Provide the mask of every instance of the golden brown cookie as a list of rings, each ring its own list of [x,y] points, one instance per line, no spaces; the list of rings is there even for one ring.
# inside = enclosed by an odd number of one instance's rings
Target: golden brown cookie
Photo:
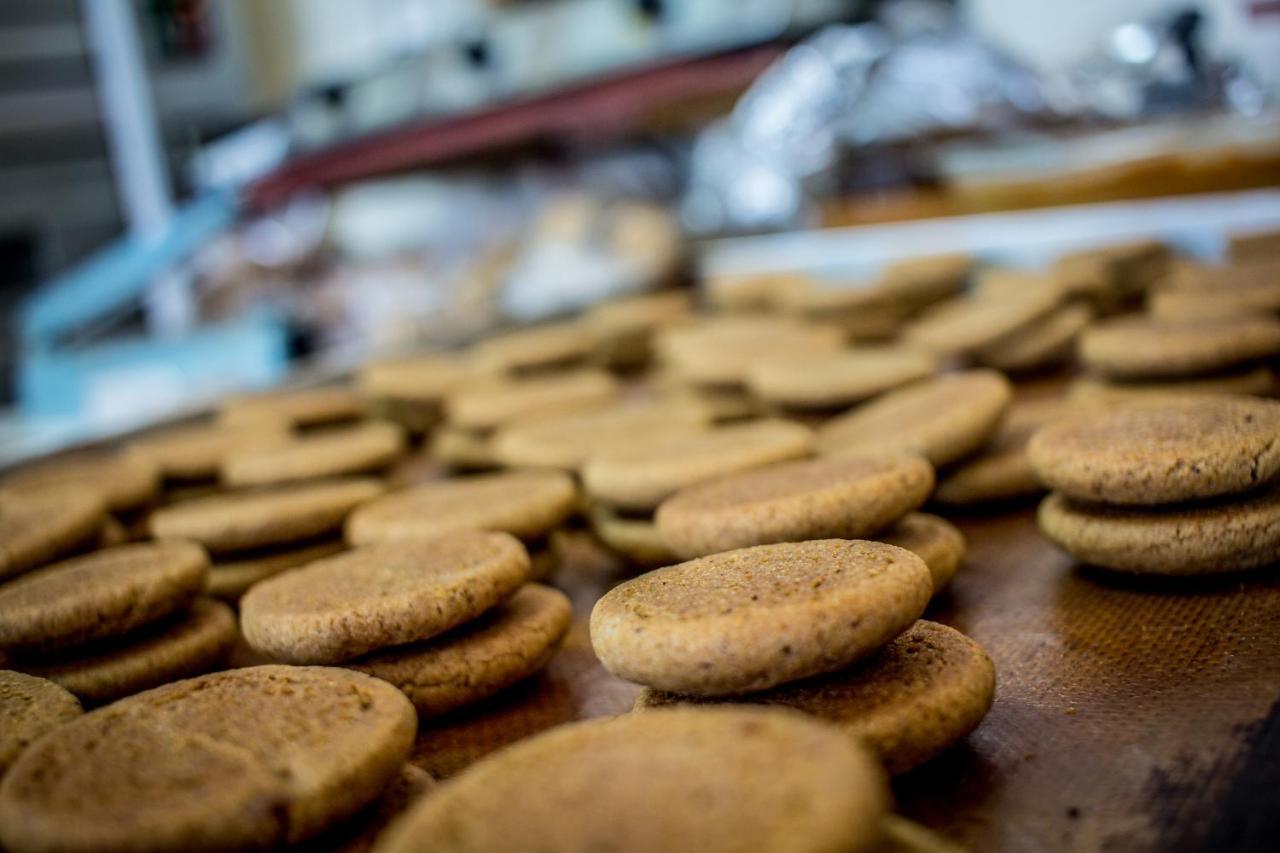
[[[585,325],[576,320],[548,323],[503,333],[480,341],[471,348],[468,354],[471,364],[478,370],[494,372],[529,372],[567,366],[582,362],[591,353],[592,339]]]
[[[698,324],[663,330],[655,340],[655,348],[667,369],[683,381],[704,385],[741,385],[752,366],[762,360],[783,355],[837,351],[843,347],[844,334],[838,327],[779,316],[735,316],[706,320]]]
[[[366,397],[371,415],[398,424],[411,433],[418,434],[434,428],[442,418],[444,396],[473,376],[474,372],[463,357],[455,353],[433,352],[410,357],[373,363],[361,369],[356,380],[360,393]]]
[[[652,335],[659,329],[687,322],[693,318],[693,306],[691,293],[685,290],[670,290],[602,302],[591,307],[583,314],[583,322],[593,342],[593,361],[618,369],[635,368],[645,365],[650,359]]]
[[[332,668],[263,666],[216,673],[156,688],[83,715],[32,745],[10,770],[0,788],[0,843],[15,853],[38,850],[141,850],[264,849],[307,839],[372,802],[401,769],[411,749],[416,728],[414,709],[398,689],[363,674]]]
[[[21,670],[55,682],[89,705],[99,705],[179,679],[201,674],[215,667],[229,652],[236,641],[237,631],[235,616],[226,604],[202,598],[197,600],[189,611],[178,613],[119,638],[55,657],[43,656],[30,659],[16,659],[11,662]]]
[[[543,670],[569,629],[572,611],[568,597],[557,590],[535,583],[525,585],[507,600],[475,620],[430,641],[381,650],[345,663],[350,667],[392,683],[405,692],[421,716],[437,716],[491,696]]]
[[[1144,317],[1122,318],[1093,326],[1082,334],[1079,343],[1079,355],[1086,368],[1111,379],[1174,378],[1220,371],[1280,353],[1280,319],[1259,316],[1195,319],[1177,322]]]
[[[1027,450],[1039,480],[1072,500],[1139,506],[1166,504],[1205,499],[1247,491],[1266,484],[1280,474],[1280,402],[1248,397],[1215,396],[1182,398],[1133,404],[1109,411],[1087,413],[1051,424],[1036,432]]]
[[[904,331],[903,339],[910,345],[943,355],[957,355],[968,354],[994,344],[1050,314],[1062,299],[1060,289],[1050,286],[1024,288],[998,298],[958,297],[931,308],[910,323]]]
[[[493,436],[491,432],[456,428],[445,425],[436,429],[431,438],[431,447],[430,454],[433,459],[450,468],[467,471],[481,471],[496,468],[499,464],[493,449]]]
[[[258,421],[238,424],[213,423],[171,428],[144,435],[133,441],[130,446],[136,454],[152,459],[166,479],[183,481],[211,479],[217,477],[224,458],[241,451],[255,450],[282,445],[290,440],[290,423],[282,418],[272,420],[265,417]]]
[[[865,851],[875,850],[889,798],[882,773],[864,749],[834,728],[784,710],[752,708],[684,708],[661,710],[563,726],[524,741],[474,765],[423,800],[395,824],[377,846],[378,853],[401,853],[429,848],[450,853],[512,849],[571,851],[629,851],[693,850],[711,853],[752,850]],[[760,768],[769,768],[769,784],[759,783]]]
[[[344,385],[295,389],[232,397],[224,401],[219,411],[219,419],[226,423],[255,423],[285,420],[297,429],[354,420],[364,416],[364,402],[354,388]]]
[[[685,559],[754,545],[822,539],[854,539],[870,537],[925,502],[934,486],[933,468],[924,458],[910,454],[890,454],[817,459],[777,464],[686,487],[660,505],[655,514],[655,521],[666,543]]]
[[[1280,312],[1280,263],[1273,279],[1263,283],[1233,286],[1228,285],[1210,290],[1164,290],[1151,293],[1148,302],[1149,313],[1156,318],[1173,321],[1193,321],[1210,318],[1242,316],[1256,314],[1273,316]]]
[[[100,532],[107,519],[102,498],[94,490],[78,486],[57,485],[8,489],[0,488],[0,582],[71,553]]]
[[[338,663],[377,649],[428,639],[474,618],[507,598],[529,578],[529,556],[519,541],[504,533],[463,530],[435,538],[368,545],[312,563],[254,585],[241,600],[241,629],[252,648],[281,660],[303,663]]]
[[[81,715],[82,709],[78,700],[63,688],[48,680],[15,671],[0,669],[0,779],[18,758],[27,746],[49,732]]]
[[[707,303],[714,309],[733,312],[755,312],[771,310],[785,304],[796,295],[812,288],[812,280],[807,274],[796,272],[778,272],[754,275],[733,275],[712,277],[702,282],[702,290]]]
[[[49,649],[72,646],[118,636],[186,607],[204,589],[209,563],[205,550],[189,541],[124,545],[46,566],[0,587],[0,648]]]
[[[122,452],[84,451],[30,464],[4,477],[0,484],[0,491],[25,490],[36,487],[73,486],[98,492],[108,512],[128,511],[143,506],[156,498],[161,488],[160,470],[154,461],[135,453]]]
[[[383,470],[405,451],[406,441],[403,429],[392,423],[371,421],[348,427],[341,427],[312,432],[277,446],[240,450],[227,455],[221,467],[221,479],[226,486],[236,487],[265,486],[337,476],[369,473]]]
[[[775,419],[761,419],[717,428],[647,446],[599,454],[589,459],[583,470],[584,487],[588,495],[607,505],[638,511],[651,509],[682,488],[717,477],[808,455],[813,447],[813,431],[797,423]]]
[[[918,766],[956,744],[976,728],[988,711],[994,698],[995,674],[991,659],[980,645],[954,628],[920,619],[867,661],[832,674],[754,694],[734,697],[725,701],[795,708],[833,723],[868,746],[883,762],[890,773],[896,775]],[[713,701],[646,689],[636,701],[639,708]]]
[[[1073,303],[1061,306],[1040,318],[982,347],[973,354],[978,363],[1010,373],[1023,373],[1042,369],[1068,361],[1074,353],[1076,338],[1093,320],[1093,311],[1085,305]]]
[[[888,263],[882,271],[879,280],[879,286],[899,299],[921,306],[937,302],[961,290],[971,274],[974,264],[973,256],[961,253],[949,253],[908,258]]]
[[[668,398],[655,400],[639,400],[592,411],[542,419],[530,423],[509,425],[498,430],[493,440],[493,454],[502,464],[514,467],[577,469],[592,455],[643,444],[651,444],[702,431],[711,423],[712,411],[709,407],[693,399]]]
[[[971,370],[941,376],[897,389],[833,419],[818,430],[818,450],[825,455],[902,451],[919,453],[939,467],[968,455],[984,444],[997,427],[1012,398],[1012,386],[1002,374],[991,370]]]
[[[274,487],[270,489],[192,499],[156,511],[150,516],[149,527],[155,537],[193,540],[202,543],[210,552],[219,554],[280,545],[321,536],[340,529],[344,520],[353,509],[383,493],[383,484],[373,479],[351,478]]]
[[[752,393],[767,403],[792,408],[830,408],[850,405],[936,373],[938,365],[934,355],[903,347],[860,347],[837,352],[778,357],[756,362],[748,374],[747,384]]]
[[[526,540],[542,536],[561,523],[576,508],[577,488],[569,475],[556,471],[511,471],[432,481],[389,494],[362,507],[349,518],[346,527],[346,540],[353,544],[419,539],[465,529],[503,531]]]
[[[469,383],[448,395],[445,402],[447,418],[452,427],[472,430],[492,430],[506,423],[603,407],[618,398],[618,383],[610,374],[599,370],[580,370],[526,378],[494,378]]]
[[[647,568],[669,565],[680,561],[679,557],[674,553],[651,518],[621,515],[607,506],[596,504],[591,506],[588,515],[592,532],[608,549],[616,553],[635,566]]]
[[[1124,572],[1165,575],[1197,575],[1249,570],[1280,562],[1280,488],[1272,488],[1255,494],[1205,504],[1165,508],[1126,508],[1074,503],[1058,493],[1050,494],[1040,506],[1038,517],[1040,529],[1061,548],[1084,563]]]
[[[920,557],[929,569],[935,594],[942,590],[952,579],[963,561],[966,551],[966,542],[960,530],[945,519],[929,513],[914,512],[907,515],[876,537],[878,541],[906,549]]]
[[[923,611],[933,591],[930,572],[921,558],[900,548],[875,542],[839,540],[820,540],[746,548],[705,557],[650,572],[612,589],[596,604],[591,617],[591,644],[604,666],[618,676],[660,689],[702,695],[722,695],[759,690],[844,667],[868,655],[911,624]]]
[[[1191,378],[1155,381],[1114,381],[1087,376],[1075,380],[1071,383],[1068,395],[1072,402],[1108,404],[1137,401],[1162,396],[1181,396],[1189,394],[1243,394],[1261,396],[1274,395],[1277,386],[1275,373],[1267,366],[1255,366],[1223,373],[1217,373]]]
[[[266,551],[242,555],[234,559],[216,562],[211,566],[206,589],[209,595],[234,604],[254,584],[280,573],[341,552],[345,546],[341,539],[329,539],[300,545],[290,545]]]
[[[1026,449],[1032,435],[1043,426],[1065,416],[1071,410],[1063,399],[1055,396],[1036,399],[1015,399],[990,442],[974,455],[951,466],[940,475],[934,498],[939,503],[955,506],[965,506],[1037,495],[1045,491],[1032,466]],[[1078,406],[1076,411],[1088,410]]]

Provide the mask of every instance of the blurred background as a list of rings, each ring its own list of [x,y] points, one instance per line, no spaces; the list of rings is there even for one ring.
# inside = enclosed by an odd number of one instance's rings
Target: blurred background
[[[1273,0],[1078,0],[1072,4],[1011,0],[308,0],[47,0],[0,4],[0,462],[197,409],[227,392],[339,375],[372,358],[463,343],[490,329],[564,315],[601,299],[693,279],[803,271],[856,286],[886,263],[915,255],[960,252],[1032,266],[1073,248],[1155,236],[1213,260],[1232,231],[1280,227],[1280,3]]]

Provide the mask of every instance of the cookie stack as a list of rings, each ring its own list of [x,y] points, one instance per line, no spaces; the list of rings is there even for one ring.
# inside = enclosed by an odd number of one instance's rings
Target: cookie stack
[[[935,589],[929,568],[921,558],[901,548],[877,542],[831,539],[758,546],[723,552],[650,572],[612,589],[593,608],[590,625],[592,645],[606,669],[650,688],[638,705],[723,702],[780,705],[806,711],[835,723],[874,750],[891,772],[900,772],[927,760],[966,736],[983,719],[993,699],[994,677],[991,661],[978,645],[951,628],[918,620]]]
[[[232,646],[236,636],[235,617],[226,605],[203,597],[210,565],[204,549],[190,542],[126,544],[39,568],[0,586],[0,647],[5,667],[53,680],[87,704],[100,704],[215,667]]]
[[[1043,533],[1083,563],[1117,571],[1161,575],[1203,575],[1254,569],[1280,562],[1280,441],[1280,403],[1256,398],[1227,396],[1170,398],[1072,418],[1041,429],[1030,442],[1029,454],[1037,475],[1055,491],[1040,506],[1039,521]]]
[[[529,584],[530,560],[525,548],[510,534],[465,529],[439,535],[365,545],[264,581],[249,591],[241,601],[241,623],[245,638],[254,649],[281,661],[311,664],[339,664],[389,681],[406,693],[421,715],[438,715],[483,699],[542,670],[570,626],[571,607],[563,593],[538,584]]]

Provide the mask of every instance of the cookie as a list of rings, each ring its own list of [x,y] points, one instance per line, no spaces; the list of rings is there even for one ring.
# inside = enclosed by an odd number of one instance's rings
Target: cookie
[[[1060,290],[1051,286],[1027,287],[998,299],[990,298],[958,297],[931,308],[910,323],[903,332],[903,340],[909,345],[942,355],[965,355],[994,344],[1050,314],[1061,301]]]
[[[225,400],[219,409],[219,420],[225,423],[260,423],[264,421],[278,422],[282,419],[298,429],[359,419],[365,415],[364,402],[355,389],[349,386],[340,385],[276,391],[260,394],[229,397]]]
[[[910,551],[920,557],[929,569],[935,594],[942,590],[952,579],[963,561],[966,551],[966,542],[961,532],[950,522],[936,515],[912,511],[892,526],[876,535],[877,540]]]
[[[645,400],[623,403],[603,409],[542,419],[526,424],[513,424],[499,429],[493,440],[493,455],[504,465],[515,467],[555,468],[571,471],[581,467],[590,456],[645,443],[656,443],[702,431],[711,423],[711,408],[692,399],[669,398],[658,400]]]
[[[961,290],[971,274],[974,264],[973,256],[961,253],[951,253],[903,259],[886,264],[879,277],[879,286],[899,299],[921,306],[937,302]]]
[[[74,650],[68,655],[53,657],[42,656],[31,660],[15,659],[12,663],[23,671],[55,682],[89,705],[99,705],[179,679],[201,674],[215,667],[230,651],[237,640],[236,617],[224,603],[199,598],[189,611],[180,613],[109,642],[96,644],[89,651]]]
[[[0,491],[19,490],[57,486],[71,486],[98,492],[107,512],[121,512],[136,509],[154,500],[161,489],[160,469],[152,460],[135,453],[87,451],[33,463],[5,476],[0,482]]]
[[[1052,275],[1069,295],[1087,298],[1096,306],[1108,311],[1112,311],[1122,308],[1165,277],[1172,257],[1169,248],[1157,240],[1143,239],[1117,244],[1083,249],[1060,255],[1051,267]]]
[[[101,496],[95,491],[77,486],[58,485],[7,489],[0,488],[0,581],[13,577],[73,552],[80,546],[99,534],[107,520]]]
[[[1280,489],[1274,487],[1249,496],[1200,505],[1151,509],[1112,507],[1074,503],[1060,494],[1050,494],[1040,506],[1038,519],[1041,531],[1070,555],[1085,563],[1124,572],[1165,575],[1197,575],[1249,570],[1280,562]]]
[[[622,515],[606,506],[595,504],[589,509],[588,516],[592,532],[606,547],[636,566],[647,568],[669,565],[680,560],[668,544],[652,519]]]
[[[601,302],[587,309],[583,316],[583,322],[592,340],[594,361],[620,370],[643,366],[650,360],[652,335],[659,329],[688,322],[694,315],[691,294],[684,290],[671,290]]]
[[[753,547],[712,555],[650,572],[614,588],[597,602],[590,621],[592,646],[605,667],[620,677],[660,689],[699,695],[722,695],[755,691],[842,668],[869,655],[920,617],[933,591],[931,575],[923,560],[902,548],[866,541],[820,540]]]
[[[437,716],[484,699],[544,669],[569,628],[572,613],[569,600],[562,592],[540,584],[527,584],[504,602],[474,621],[427,642],[387,649],[350,661],[345,665],[392,683],[405,692],[421,716]]]
[[[1161,290],[1150,295],[1148,302],[1148,310],[1151,315],[1162,320],[1194,322],[1199,320],[1224,317],[1246,316],[1254,314],[1274,316],[1280,312],[1280,269],[1276,269],[1276,278],[1264,283],[1234,286],[1225,285],[1211,290]]]
[[[822,539],[859,539],[877,533],[926,501],[934,485],[933,467],[921,457],[908,454],[816,459],[782,463],[716,479],[681,490],[657,507],[655,522],[665,541],[679,556],[689,558],[756,545]]]
[[[1191,394],[1237,394],[1268,396],[1274,394],[1277,387],[1275,374],[1269,367],[1257,366],[1198,377],[1156,381],[1112,381],[1096,377],[1085,376],[1075,380],[1070,385],[1068,395],[1072,402],[1110,404],[1137,401],[1163,396],[1181,396]]]
[[[582,370],[527,378],[498,378],[470,383],[448,395],[445,401],[446,415],[451,426],[471,430],[491,430],[514,420],[527,419],[603,407],[616,399],[619,392],[617,381],[606,372],[597,370]]]
[[[211,566],[206,588],[207,594],[234,604],[254,584],[285,571],[341,552],[345,548],[342,540],[324,540],[297,546],[285,546],[279,549],[242,556],[236,559],[216,562]]]
[[[437,783],[428,772],[412,764],[405,764],[374,802],[337,825],[327,828],[323,837],[292,847],[293,853],[368,853],[373,850],[378,839],[391,823],[419,799],[434,789]]]
[[[1012,386],[1002,374],[991,370],[971,370],[941,376],[913,384],[888,393],[829,421],[818,430],[818,450],[825,455],[901,451],[919,453],[939,467],[968,455],[984,444],[993,433],[1012,398]]]
[[[383,485],[374,479],[351,478],[289,485],[263,490],[193,499],[157,510],[149,518],[149,528],[156,538],[188,539],[201,543],[212,553],[220,554],[279,545],[317,537],[339,530],[348,514],[355,508],[383,493]]]
[[[421,434],[435,427],[443,418],[443,397],[470,378],[475,373],[462,357],[454,353],[435,352],[401,359],[377,362],[363,367],[357,377],[357,386],[367,402],[371,416],[397,423],[412,434]]]
[[[30,573],[0,587],[0,648],[49,649],[78,645],[118,636],[184,608],[203,590],[209,565],[205,550],[190,542],[167,542],[124,545],[56,563]]]
[[[819,322],[839,328],[847,341],[885,341],[894,337],[905,322],[918,308],[880,285],[858,287],[846,286],[818,286],[789,295],[779,306],[780,310],[810,322]]]
[[[216,423],[170,428],[140,437],[129,444],[132,451],[153,461],[166,479],[182,481],[205,480],[215,478],[224,459],[239,451],[258,450],[284,444],[290,440],[289,422],[283,418],[275,420],[264,418],[257,422],[237,424]]]
[[[576,506],[577,492],[574,482],[568,475],[557,471],[510,471],[433,481],[389,494],[360,508],[346,521],[347,542],[357,545],[379,542],[419,539],[466,529],[502,531],[523,539],[539,538],[564,521]]]
[[[412,746],[417,724],[411,704],[396,688],[361,673],[331,668],[261,666],[210,674],[137,694],[80,717],[29,747],[0,784],[0,843],[15,853],[39,850],[141,850],[264,849],[305,840],[373,801],[402,767]]]
[[[1144,317],[1123,318],[1092,326],[1081,335],[1078,350],[1080,359],[1089,370],[1112,379],[1176,378],[1224,370],[1280,353],[1280,320],[1262,316],[1246,316],[1175,322]]]
[[[833,352],[842,348],[845,336],[839,328],[827,324],[811,323],[788,317],[776,316],[736,316],[703,321],[698,324],[664,330],[655,338],[655,349],[668,370],[685,382],[703,385],[743,385],[752,365],[767,358],[805,353]]]
[[[979,363],[1010,373],[1024,373],[1060,364],[1070,359],[1073,354],[1077,337],[1093,320],[1093,310],[1081,304],[1067,304],[977,350],[973,355]]]
[[[454,853],[511,849],[571,851],[616,851],[698,850],[707,853],[753,850],[864,851],[875,849],[890,798],[880,770],[865,750],[834,728],[783,709],[683,707],[566,725],[521,742],[479,762],[424,799],[391,827],[376,849],[381,853],[404,853],[427,848]],[[768,784],[759,784],[761,768],[768,768]]]
[[[1227,256],[1234,262],[1268,261],[1280,260],[1280,230],[1272,230],[1249,233],[1232,234],[1228,242]]]
[[[1065,416],[1070,410],[1065,401],[1055,396],[1038,399],[1015,399],[989,443],[978,453],[951,466],[941,474],[933,498],[939,503],[952,506],[968,506],[1041,494],[1046,489],[1036,475],[1027,452],[1027,444],[1038,429]]]
[[[1199,500],[1248,491],[1271,481],[1280,471],[1280,402],[1247,397],[1214,396],[1171,399],[1130,405],[1115,410],[1085,414],[1052,424],[1038,431],[1029,443],[1028,454],[1039,480],[1073,500],[1144,506]]]
[[[824,719],[861,741],[883,761],[889,773],[895,775],[908,771],[955,745],[977,727],[992,705],[995,686],[994,663],[980,645],[954,628],[920,619],[867,660],[840,672],[758,693],[730,698],[730,702],[789,707]],[[704,703],[708,700],[645,689],[637,700],[637,708]]]
[[[583,361],[591,352],[592,338],[582,323],[572,320],[558,323],[549,323],[508,332],[484,339],[473,346],[468,353],[469,362],[478,370],[494,372],[529,372],[569,366]]]
[[[922,351],[901,347],[864,347],[845,351],[781,357],[758,362],[750,370],[747,381],[749,390],[764,402],[789,408],[824,409],[850,405],[936,373],[938,365],[935,357]]]
[[[277,446],[236,451],[226,457],[221,468],[221,480],[226,486],[237,487],[268,486],[313,479],[375,472],[385,468],[404,452],[406,444],[404,432],[399,426],[384,422],[366,422],[355,426],[335,428],[311,433]]]
[[[26,747],[47,733],[81,715],[82,709],[78,700],[63,688],[48,680],[18,672],[0,669],[0,779],[18,758]]]
[[[378,649],[427,639],[475,618],[508,597],[528,579],[530,567],[527,550],[509,534],[463,530],[435,538],[368,545],[310,564],[256,584],[241,600],[241,629],[253,649],[291,663],[338,663]]]
[[[589,459],[582,472],[584,486],[588,495],[610,506],[639,511],[652,509],[680,489],[714,478],[808,455],[813,447],[813,432],[800,424],[777,419],[762,419],[721,427],[647,446],[599,454]]]
[[[443,425],[433,432],[430,453],[432,459],[450,468],[467,471],[481,471],[500,467],[493,449],[493,436],[490,432],[456,428]]]
[[[775,272],[771,273],[748,275],[730,275],[711,277],[702,282],[703,294],[708,305],[716,310],[732,312],[755,312],[772,310],[786,303],[796,295],[812,288],[812,281],[808,275],[798,272]]]

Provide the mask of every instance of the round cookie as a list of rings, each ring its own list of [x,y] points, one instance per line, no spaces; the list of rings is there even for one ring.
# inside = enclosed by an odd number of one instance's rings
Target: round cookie
[[[1249,496],[1205,505],[1152,509],[1117,508],[1073,503],[1060,494],[1050,494],[1040,506],[1038,520],[1041,531],[1064,550],[1084,563],[1124,572],[1163,575],[1197,575],[1241,571],[1268,566],[1280,560],[1280,487]]]
[[[954,506],[967,506],[989,502],[1015,499],[1040,494],[1046,489],[1036,476],[1027,452],[1027,444],[1037,429],[1065,416],[1069,410],[1066,402],[1058,396],[1014,400],[990,442],[978,453],[949,467],[941,476],[933,497],[938,503]]]
[[[818,430],[818,450],[825,455],[902,451],[920,453],[938,468],[978,449],[995,431],[1012,398],[1012,386],[1002,374],[991,370],[971,370],[941,376],[897,389],[831,420]]]
[[[822,539],[856,539],[871,536],[925,502],[934,486],[933,468],[922,457],[906,454],[825,458],[776,464],[685,488],[659,505],[654,519],[665,541],[678,555],[689,558],[756,545]]]
[[[100,532],[106,521],[103,500],[95,491],[76,486],[50,486],[7,489],[0,489],[0,582],[68,554]]]
[[[364,416],[364,402],[354,388],[341,385],[277,391],[255,395],[231,397],[224,401],[219,411],[219,420],[225,423],[254,423],[286,421],[294,427],[303,428],[354,420]]]
[[[481,471],[500,467],[492,447],[492,434],[485,432],[442,425],[434,431],[431,437],[430,455],[433,460],[454,469],[473,471]]]
[[[371,415],[396,423],[415,434],[421,434],[435,427],[443,416],[443,397],[470,378],[473,372],[463,358],[453,353],[434,352],[408,358],[370,364],[361,369],[356,380],[360,391],[368,400]]]
[[[346,525],[346,540],[355,545],[382,542],[421,539],[466,529],[503,531],[525,540],[544,535],[563,521],[576,507],[577,489],[569,475],[556,471],[511,471],[434,481],[389,494],[362,507],[349,518]]]
[[[1082,334],[1079,343],[1079,356],[1088,369],[1111,379],[1175,378],[1219,371],[1280,353],[1280,319],[1257,316],[1245,316],[1177,322],[1144,317],[1124,318],[1093,326]]]
[[[719,311],[753,313],[773,310],[785,304],[799,295],[812,289],[812,279],[802,272],[774,272],[765,274],[715,276],[702,280],[701,285],[704,298],[709,306]]]
[[[842,668],[873,652],[920,617],[934,590],[929,570],[921,558],[900,548],[875,542],[833,540],[759,546],[722,553],[656,570],[615,587],[597,602],[590,621],[591,644],[604,666],[619,677],[661,689],[700,695],[722,695],[754,691]]]
[[[988,712],[994,698],[995,674],[991,659],[980,645],[954,628],[920,619],[865,662],[829,675],[751,695],[734,697],[727,701],[793,708],[831,722],[862,742],[883,761],[890,774],[904,773],[950,748],[975,729]],[[637,708],[714,701],[645,689],[637,699]]]
[[[809,455],[813,446],[813,432],[803,425],[778,419],[762,419],[717,428],[653,445],[601,454],[589,459],[582,472],[586,493],[604,503],[629,510],[650,510],[682,488],[720,476]]]
[[[693,318],[693,306],[691,293],[685,290],[671,290],[600,302],[584,311],[583,321],[592,340],[594,361],[618,369],[637,368],[648,362],[651,355],[651,338],[658,329],[686,322]]]
[[[5,476],[0,483],[0,490],[26,490],[39,487],[67,486],[91,489],[99,493],[107,512],[119,512],[133,510],[156,499],[161,487],[160,469],[153,461],[139,454],[95,451],[73,454],[31,464]]]
[[[1066,361],[1073,355],[1076,338],[1093,321],[1092,309],[1080,304],[1068,304],[1058,308],[1043,317],[984,346],[975,353],[975,358],[982,364],[1010,373],[1020,373],[1037,370]]]
[[[399,426],[384,422],[366,422],[354,426],[329,429],[302,436],[280,445],[242,450],[230,454],[224,459],[221,469],[221,480],[226,486],[237,487],[266,486],[319,478],[374,472],[386,467],[405,451],[405,433]]]
[[[878,535],[876,540],[911,551],[920,557],[929,569],[935,594],[942,590],[952,579],[962,563],[966,550],[966,542],[960,530],[944,518],[928,513],[912,512]]]
[[[216,477],[224,458],[239,451],[274,447],[288,442],[290,437],[288,420],[264,418],[257,422],[238,424],[215,423],[173,428],[142,436],[132,442],[130,446],[134,453],[152,460],[166,479],[186,481],[211,479]]]
[[[283,572],[338,553],[345,549],[342,540],[327,540],[300,546],[288,546],[284,549],[244,556],[238,559],[214,563],[210,570],[206,590],[207,594],[231,603],[236,602],[254,584]]]
[[[990,346],[1050,314],[1060,302],[1062,292],[1054,286],[1024,287],[1014,293],[1005,293],[1001,299],[968,296],[958,297],[931,308],[908,325],[903,334],[905,343],[942,355],[963,355]]]
[[[179,679],[207,672],[227,655],[237,640],[236,617],[224,603],[199,598],[190,610],[140,630],[110,643],[96,645],[86,653],[72,652],[73,657],[57,658],[41,657],[28,662],[20,659],[11,662],[23,671],[54,681],[89,705],[99,705]]]
[[[585,326],[576,319],[567,322],[549,323],[508,332],[482,340],[473,346],[468,353],[469,359],[475,369],[494,372],[529,372],[572,365],[585,359],[591,351],[592,339]]]
[[[504,602],[474,621],[430,641],[378,651],[344,664],[396,685],[407,694],[421,716],[437,716],[491,696],[544,669],[570,627],[572,611],[569,599],[562,592],[540,584],[527,584]]]
[[[1280,269],[1277,269],[1277,278],[1265,283],[1235,286],[1224,286],[1205,291],[1163,290],[1152,293],[1147,302],[1150,315],[1163,320],[1180,321],[1194,321],[1210,318],[1244,316],[1255,314],[1274,315],[1280,312]]]
[[[667,543],[652,519],[624,516],[605,506],[596,504],[589,509],[588,516],[593,534],[608,548],[636,566],[647,568],[669,565],[680,560]]]
[[[184,542],[127,544],[47,566],[0,587],[0,648],[47,649],[72,646],[121,635],[187,606],[204,588],[209,564],[205,551],[196,544]]]
[[[938,365],[935,357],[925,352],[901,347],[867,347],[832,353],[821,353],[773,358],[755,363],[748,374],[747,384],[752,393],[765,402],[791,408],[830,408],[850,405],[936,373]]]
[[[27,747],[42,736],[81,715],[82,709],[78,700],[63,688],[48,680],[15,671],[0,669],[0,779]]]
[[[778,708],[683,708],[660,710],[562,726],[509,747],[473,766],[421,801],[389,830],[376,849],[381,853],[405,853],[426,848],[454,853],[522,848],[563,851],[632,851],[695,850],[707,853],[753,850],[820,851],[867,851],[876,849],[889,798],[882,773],[865,750],[834,728]],[[760,769],[769,768],[768,784],[760,784]]]
[[[353,478],[282,486],[264,490],[192,499],[155,511],[149,519],[149,528],[156,538],[189,539],[200,543],[213,553],[227,553],[290,543],[320,536],[339,529],[347,515],[357,506],[373,499],[383,492],[383,485],[374,479]]]
[[[1172,399],[1135,404],[1112,410],[1085,414],[1052,424],[1036,432],[1028,446],[1028,454],[1039,480],[1073,500],[1144,506],[1199,500],[1247,491],[1271,481],[1280,471],[1280,402],[1248,397],[1215,396]]]
[[[265,849],[305,840],[372,802],[401,769],[412,747],[417,725],[412,707],[398,689],[361,673],[329,668],[263,666],[221,672],[168,685],[127,698],[80,717],[29,747],[0,784],[0,843],[15,853],[34,850],[138,850]]]
[[[463,530],[432,539],[372,544],[309,564],[255,585],[241,600],[241,629],[249,645],[260,652],[292,663],[338,663],[377,649],[427,639],[473,619],[505,599],[529,578],[529,556],[519,541],[504,533]]]
[[[711,423],[711,408],[692,399],[668,399],[623,403],[609,408],[509,425],[499,429],[493,440],[493,454],[502,464],[514,467],[558,468],[564,470],[576,470],[592,455],[644,444],[656,443],[701,431]]]
[[[1193,394],[1236,394],[1260,396],[1271,396],[1277,388],[1275,373],[1267,366],[1257,366],[1192,378],[1155,381],[1112,381],[1088,376],[1077,379],[1071,383],[1068,396],[1073,402],[1107,404],[1137,401],[1163,396],[1177,396]]]
[[[525,378],[495,378],[469,383],[448,395],[444,401],[448,423],[455,428],[484,431],[494,429],[508,422],[603,407],[615,401],[619,394],[618,382],[604,370],[584,370]]]
[[[843,348],[844,336],[842,330],[829,324],[809,323],[794,318],[777,316],[736,316],[718,318],[697,324],[664,330],[655,339],[656,351],[672,374],[684,381],[704,385],[739,385],[744,382],[752,365],[767,358],[804,353],[833,352]]]

